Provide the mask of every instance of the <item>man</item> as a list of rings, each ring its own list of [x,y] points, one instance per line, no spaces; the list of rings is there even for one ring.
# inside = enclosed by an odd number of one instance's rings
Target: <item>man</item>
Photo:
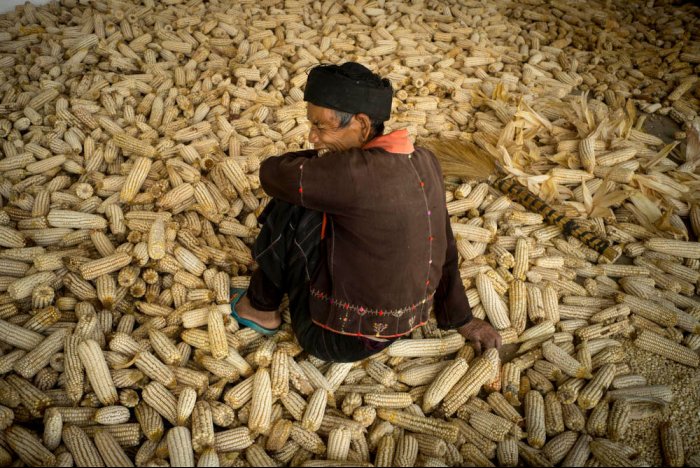
[[[327,361],[350,362],[366,358],[426,323],[432,308],[441,329],[457,329],[479,349],[500,346],[500,336],[489,324],[472,316],[458,270],[458,256],[445,205],[444,186],[439,164],[433,154],[423,148],[414,148],[405,129],[384,136],[384,123],[391,115],[392,85],[360,64],[351,62],[340,65],[318,66],[310,71],[304,95],[311,127],[309,138],[315,149],[272,157],[261,163],[260,178],[263,189],[274,198],[260,217],[263,227],[253,250],[259,267],[253,274],[248,290],[233,291],[232,314],[241,324],[272,335],[282,322],[278,309],[285,292],[289,295],[292,327],[300,344],[307,352]]]

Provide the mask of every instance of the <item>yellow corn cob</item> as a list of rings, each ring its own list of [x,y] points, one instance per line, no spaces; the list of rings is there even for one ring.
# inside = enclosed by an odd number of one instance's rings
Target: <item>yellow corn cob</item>
[[[259,369],[253,378],[252,387],[252,392],[255,397],[251,402],[251,411],[248,426],[252,432],[262,433],[267,432],[271,424],[272,402],[272,393],[269,373],[267,369]]]
[[[577,433],[569,431],[557,436],[548,442],[543,448],[542,453],[550,460],[552,464],[556,465],[564,459],[577,441],[579,437]]]
[[[466,443],[461,446],[459,451],[463,458],[466,463],[474,466],[491,467],[495,466],[474,444],[470,443]]]
[[[545,420],[545,425],[546,435],[549,437],[557,435],[564,432],[565,428],[562,405],[556,393],[551,392],[546,394],[544,398]]]
[[[453,442],[457,440],[458,428],[452,424],[437,419],[415,416],[405,412],[389,409],[379,408],[377,411],[377,416],[382,419],[388,421],[394,425],[413,432],[437,436],[449,442]]]
[[[140,427],[147,439],[153,441],[160,441],[164,433],[164,428],[163,421],[159,413],[145,402],[140,402],[135,409],[135,416],[140,425]]]
[[[26,464],[32,466],[55,466],[56,462],[56,457],[42,445],[40,441],[29,431],[17,425],[14,425],[5,431],[5,435],[7,443],[17,456]]]
[[[700,357],[693,351],[686,347],[675,342],[660,336],[650,331],[643,330],[638,336],[634,343],[640,348],[688,366],[697,367],[700,365]]]
[[[501,386],[503,395],[510,404],[514,406],[519,406],[520,402],[518,398],[518,394],[520,385],[520,369],[512,363],[507,363],[502,366],[502,386]]]
[[[327,455],[328,459],[332,460],[343,461],[347,460],[352,435],[350,431],[343,427],[339,427],[330,431],[328,438]]]

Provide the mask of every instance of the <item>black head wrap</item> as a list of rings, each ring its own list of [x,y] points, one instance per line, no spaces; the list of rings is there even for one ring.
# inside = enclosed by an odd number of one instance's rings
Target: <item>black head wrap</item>
[[[361,64],[354,62],[348,62],[341,65],[324,65],[313,68],[309,74],[304,94],[304,100],[319,106],[353,114],[364,113],[374,120],[385,121],[390,118],[393,92],[390,81],[380,77]]]

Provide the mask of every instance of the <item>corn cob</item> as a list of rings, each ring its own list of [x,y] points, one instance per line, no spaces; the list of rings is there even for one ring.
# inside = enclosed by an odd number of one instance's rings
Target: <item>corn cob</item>
[[[226,340],[225,327],[222,314],[217,308],[210,308],[209,312],[208,327],[209,339],[211,352],[213,359],[225,359],[229,354],[227,341]]]
[[[271,424],[272,400],[272,393],[269,372],[265,369],[259,369],[253,378],[252,387],[252,394],[256,396],[251,400],[251,412],[248,426],[252,432],[264,433],[268,430]]]
[[[351,432],[345,428],[339,427],[331,431],[328,437],[327,455],[328,459],[332,460],[343,461],[347,460],[351,439]]]
[[[418,443],[412,435],[405,434],[399,438],[396,448],[394,457],[393,466],[402,467],[409,467],[414,466],[418,453]]]
[[[457,384],[453,386],[444,399],[443,406],[446,414],[451,415],[472,396],[476,395],[484,384],[493,379],[494,375],[497,371],[492,361],[488,357],[493,350],[491,349],[486,351],[482,357],[474,360],[466,373]]]
[[[532,390],[526,394],[525,401],[525,418],[527,425],[527,436],[529,445],[536,448],[543,448],[546,439],[545,418],[545,409],[544,400],[541,394],[536,391]]]
[[[382,419],[388,421],[394,425],[416,433],[432,435],[440,437],[449,442],[454,442],[457,437],[457,428],[449,423],[435,419],[414,416],[405,412],[389,409],[379,408],[377,411],[377,416]]]
[[[449,392],[466,373],[469,367],[465,360],[461,359],[457,359],[442,370],[431,383],[423,396],[423,401],[422,408],[424,412],[429,413],[433,408],[437,407]]]
[[[680,467],[684,466],[685,460],[684,444],[680,434],[675,426],[673,426],[671,422],[667,421],[660,424],[660,433],[661,445],[663,452],[664,465],[672,467]]]
[[[84,430],[76,426],[66,426],[63,430],[63,440],[78,466],[105,466],[99,452]]]
[[[589,371],[576,360],[570,356],[558,346],[547,341],[542,347],[544,357],[550,362],[560,368],[563,372],[572,377],[577,378],[590,378],[592,377]]]
[[[92,280],[97,278],[100,276],[109,274],[117,271],[130,264],[132,259],[131,255],[127,253],[115,253],[115,254],[96,260],[90,261],[85,263],[80,266],[80,273],[85,280]]]
[[[56,457],[42,445],[40,441],[29,431],[17,425],[14,425],[5,431],[5,435],[7,443],[17,456],[25,463],[31,466],[55,466],[56,462]]]
[[[117,467],[122,466],[129,467],[133,467],[134,465],[114,437],[108,431],[98,431],[94,437],[95,444],[101,457],[105,462],[105,466],[112,467]]]
[[[419,357],[442,356],[448,355],[457,351],[464,345],[464,339],[459,333],[454,333],[449,335],[442,339],[404,340],[400,340],[390,346],[387,351],[388,355],[394,357]]]
[[[116,403],[118,399],[118,395],[107,366],[103,352],[101,351],[97,342],[93,340],[86,340],[78,346],[78,355],[93,389],[102,403],[105,405],[110,405]]]
[[[695,352],[684,346],[662,337],[650,331],[643,330],[634,342],[636,346],[647,351],[654,353],[669,359],[691,367],[698,367],[700,364],[700,358]]]

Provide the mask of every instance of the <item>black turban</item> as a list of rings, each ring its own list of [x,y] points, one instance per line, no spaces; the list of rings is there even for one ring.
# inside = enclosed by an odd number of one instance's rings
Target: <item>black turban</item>
[[[364,113],[374,120],[383,121],[390,119],[393,91],[389,79],[383,79],[361,64],[354,62],[348,62],[339,66],[335,65],[318,66],[312,69],[309,74],[304,94],[304,100],[319,106],[353,114]]]

